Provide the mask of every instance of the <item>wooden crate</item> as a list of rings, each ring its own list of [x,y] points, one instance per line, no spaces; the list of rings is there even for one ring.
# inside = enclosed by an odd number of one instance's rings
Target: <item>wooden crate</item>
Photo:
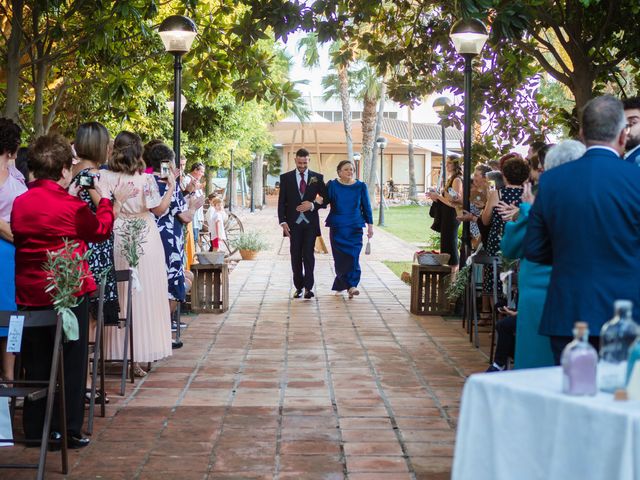
[[[445,315],[450,313],[449,304],[445,294],[451,272],[451,266],[435,266],[414,264],[412,267],[411,288],[411,313],[418,315]]]
[[[194,275],[194,279],[191,292],[191,310],[195,313],[222,313],[227,311],[229,307],[229,301],[228,284],[229,280],[228,273],[228,267],[226,264],[218,265],[194,264],[190,268]]]

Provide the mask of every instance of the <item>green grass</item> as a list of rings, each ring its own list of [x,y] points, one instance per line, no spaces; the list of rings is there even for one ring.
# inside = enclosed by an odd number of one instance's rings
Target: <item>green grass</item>
[[[385,221],[385,230],[410,243],[422,245],[426,245],[430,244],[430,238],[432,234],[437,234],[430,229],[431,224],[433,219],[428,215],[429,207],[427,206],[411,205],[390,207],[384,211]],[[374,212],[374,225],[377,225],[379,216],[377,208]]]
[[[382,261],[389,269],[393,271],[395,275],[399,278],[401,278],[401,274],[404,272],[411,274],[412,268],[412,262],[388,261]]]

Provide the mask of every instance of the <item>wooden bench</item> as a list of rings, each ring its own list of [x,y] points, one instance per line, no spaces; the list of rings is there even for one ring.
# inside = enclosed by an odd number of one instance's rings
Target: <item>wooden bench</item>
[[[194,277],[191,293],[191,310],[195,313],[222,313],[227,311],[229,307],[228,278],[228,264],[215,265],[193,264],[191,267]]]
[[[411,288],[411,304],[410,309],[411,313],[418,315],[446,315],[450,313],[449,302],[445,294],[451,272],[451,266],[435,266],[414,264],[412,267]]]

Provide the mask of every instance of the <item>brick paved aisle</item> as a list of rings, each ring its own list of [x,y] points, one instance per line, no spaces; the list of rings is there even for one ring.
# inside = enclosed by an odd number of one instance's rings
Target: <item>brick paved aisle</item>
[[[246,229],[262,229],[272,243],[271,251],[261,253],[255,262],[240,262],[231,275],[230,290],[232,305],[227,314],[190,317],[183,336],[185,347],[157,365],[122,398],[112,393],[107,418],[98,418],[91,446],[83,450],[70,452],[72,468],[67,478],[78,479],[341,479],[360,480],[449,479],[460,393],[466,375],[486,368],[486,357],[472,347],[457,323],[436,317],[417,317],[409,314],[409,289],[380,262],[379,258],[410,258],[412,247],[383,232],[376,235],[373,256],[364,259],[361,295],[350,301],[329,291],[333,278],[331,256],[318,255],[316,297],[311,300],[292,300],[288,245],[282,242],[272,208],[258,214],[243,217]],[[0,463],[9,457],[36,458],[36,449],[0,448]],[[47,478],[60,478],[59,456],[49,453]],[[0,478],[33,478],[33,472],[2,471]]]

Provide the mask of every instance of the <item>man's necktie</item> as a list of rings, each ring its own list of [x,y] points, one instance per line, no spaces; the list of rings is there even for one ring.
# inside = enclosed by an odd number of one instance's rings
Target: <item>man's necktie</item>
[[[304,177],[304,172],[300,172],[301,177],[299,185],[299,189],[302,195],[304,195],[306,188],[307,185],[306,184]]]

